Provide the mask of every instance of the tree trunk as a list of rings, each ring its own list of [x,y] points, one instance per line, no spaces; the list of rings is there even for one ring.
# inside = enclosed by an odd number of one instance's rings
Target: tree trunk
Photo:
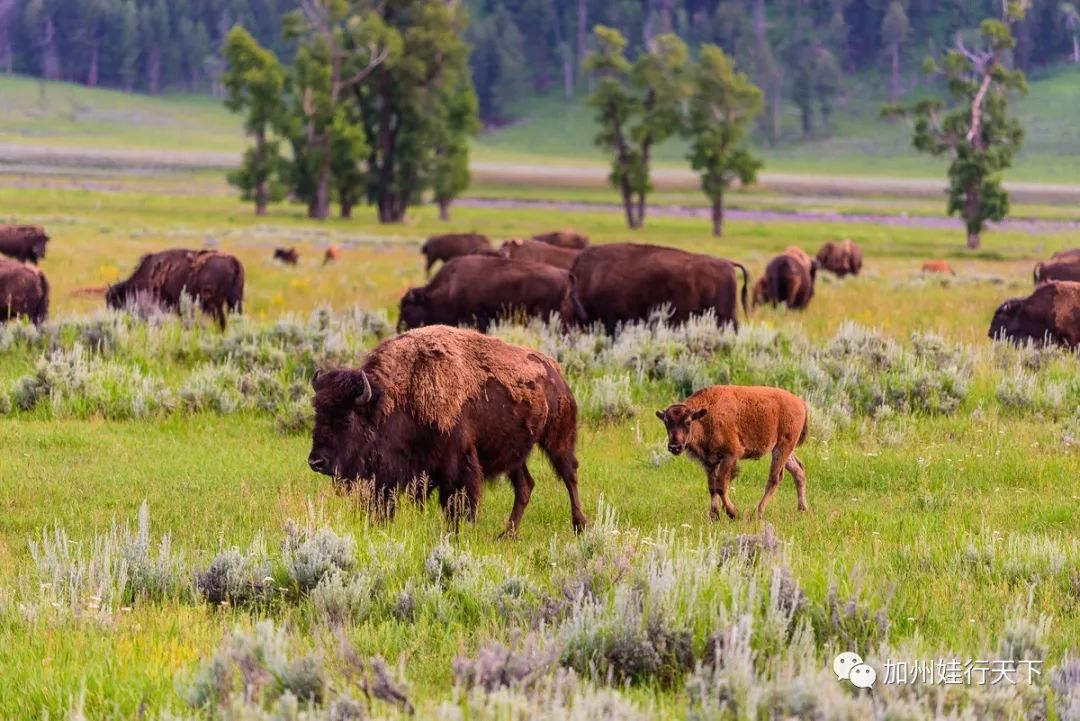
[[[1072,59],[1074,64],[1080,63],[1080,38],[1077,34],[1073,34],[1072,38],[1073,48],[1073,55]]]
[[[979,249],[981,245],[980,231],[981,223],[979,216],[980,195],[978,187],[970,184],[965,190],[965,202],[963,214],[967,231],[967,248],[972,250]]]
[[[265,130],[261,126],[256,132],[255,139],[254,168],[256,177],[254,190],[255,212],[256,216],[262,216],[266,215],[268,202],[268,193],[265,179],[263,179],[261,169],[264,163],[265,141]]]
[[[148,90],[151,95],[159,95],[160,89],[162,62],[162,51],[160,47],[152,47],[147,54],[147,68]]]
[[[566,100],[572,100],[574,92],[574,60],[573,53],[568,44],[563,44],[563,65],[564,87],[564,95]]]
[[[16,0],[0,0],[0,68],[8,74],[13,72],[13,54],[11,33],[15,18]]]
[[[722,194],[718,194],[713,198],[712,207],[712,232],[715,237],[721,237],[723,232],[723,223],[724,213],[723,198]]]
[[[577,19],[577,57],[579,61],[585,58],[587,48],[588,18],[588,5],[587,0],[578,0]],[[580,74],[582,70],[579,62],[577,69],[580,78]]]
[[[345,220],[352,219],[352,212],[355,204],[355,200],[349,192],[342,192],[340,207],[340,217]]]
[[[438,199],[439,213],[439,217],[441,221],[450,221],[450,205],[451,201],[448,199]]]
[[[622,192],[623,204],[628,227],[632,229],[636,228],[635,211],[632,192],[625,181],[622,186]]]
[[[324,220],[329,217],[330,207],[330,160],[329,148],[324,145],[321,151],[321,158],[316,182],[315,201],[315,219]]]
[[[96,39],[91,46],[89,62],[86,79],[86,84],[90,87],[97,87],[99,78],[99,43]]]
[[[61,68],[55,25],[51,16],[45,18],[42,33],[41,43],[42,49],[42,74],[46,80],[61,80]]]
[[[900,48],[899,44],[895,43],[890,46],[891,65],[890,82],[890,102],[895,104],[899,101],[901,89],[900,88]]]

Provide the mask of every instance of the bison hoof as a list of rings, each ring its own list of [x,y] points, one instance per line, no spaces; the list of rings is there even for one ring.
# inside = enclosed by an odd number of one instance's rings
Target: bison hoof
[[[499,534],[497,538],[500,540],[513,540],[517,538],[517,529],[513,526],[509,526]]]

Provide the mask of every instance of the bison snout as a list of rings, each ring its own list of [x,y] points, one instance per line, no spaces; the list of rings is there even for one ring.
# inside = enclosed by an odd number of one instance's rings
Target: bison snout
[[[329,465],[326,459],[313,454],[309,456],[308,463],[310,468],[317,473],[327,474],[329,472],[328,467]]]
[[[669,451],[674,455],[680,455],[684,449],[684,445],[680,444],[669,444],[668,447]]]

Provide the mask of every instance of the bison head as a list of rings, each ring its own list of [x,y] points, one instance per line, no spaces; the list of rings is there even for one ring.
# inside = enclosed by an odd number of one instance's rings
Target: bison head
[[[122,282],[109,285],[106,291],[105,296],[106,303],[109,308],[119,310],[125,307],[127,301],[126,282]]]
[[[405,293],[400,302],[400,307],[398,327],[399,332],[416,328],[422,327],[428,324],[427,296],[424,288],[412,288]]]
[[[1039,343],[1045,341],[1046,328],[1032,323],[1030,318],[1026,318],[1022,311],[1024,303],[1023,299],[1009,299],[1000,305],[996,311],[990,325],[988,335],[992,340],[1004,339],[1016,343],[1023,343],[1029,339]]]
[[[699,421],[707,415],[708,411],[704,408],[694,409],[684,404],[673,404],[667,408],[656,412],[657,417],[664,423],[668,434],[668,449],[674,455],[680,455],[686,447],[693,422]]]
[[[311,469],[319,473],[347,481],[372,476],[369,462],[376,439],[376,415],[381,394],[364,371],[343,369],[316,373],[313,378],[315,419],[312,449],[307,460]]]

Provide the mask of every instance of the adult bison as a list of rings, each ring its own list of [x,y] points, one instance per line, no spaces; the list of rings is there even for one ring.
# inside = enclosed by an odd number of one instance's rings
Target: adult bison
[[[533,240],[512,239],[503,243],[499,252],[502,257],[518,260],[523,260],[537,262],[568,270],[572,267],[580,251],[556,246]]]
[[[1048,344],[1074,348],[1080,347],[1080,283],[1067,281],[1048,281],[1036,287],[1032,294],[1026,298],[1016,298],[1005,301],[995,312],[988,334],[992,339],[1003,339],[1019,344],[1030,341],[1038,345]]]
[[[50,286],[43,272],[39,268],[8,260],[0,260],[0,321],[4,322],[20,316],[27,318],[37,326],[45,321],[48,313]]]
[[[41,226],[33,225],[0,225],[0,254],[25,262],[36,264],[41,259],[45,257],[46,251],[46,245],[50,238]]]
[[[1033,278],[1036,285],[1049,281],[1080,281],[1080,254],[1074,255],[1063,254],[1053,258],[1049,261],[1036,263],[1033,272]]]
[[[630,243],[616,243],[591,247],[581,252],[571,269],[576,281],[575,295],[586,322],[601,322],[609,334],[614,334],[619,324],[647,319],[656,308],[666,305],[671,312],[670,323],[683,323],[693,315],[712,310],[718,323],[737,325],[738,287],[737,268],[744,274],[741,298],[744,315],[747,311],[748,272],[744,266],[735,262],[667,247]]]
[[[492,321],[516,313],[547,319],[553,313],[559,313],[565,323],[579,321],[572,299],[573,279],[569,272],[545,264],[480,255],[472,255],[454,259],[443,265],[435,276],[426,286],[407,290],[400,303],[399,330],[432,325],[474,325],[482,332],[486,332]]]
[[[775,306],[780,302],[793,309],[802,309],[808,306],[814,292],[818,263],[800,248],[792,246],[783,253],[774,257],[768,264],[763,275],[755,286],[753,296],[754,304],[768,302]]]
[[[313,377],[315,418],[312,449],[307,462],[312,469],[347,485],[363,480],[372,483],[375,498],[392,511],[394,491],[410,491],[421,498],[436,489],[447,518],[454,524],[462,513],[471,520],[476,516],[484,480],[507,473],[514,487],[515,499],[506,529],[508,536],[516,533],[535,484],[525,463],[532,449],[539,444],[569,492],[573,527],[579,531],[588,523],[578,499],[576,447],[577,405],[556,361],[542,354],[467,330],[434,326],[410,331],[380,344],[368,355],[359,369],[327,370]]]
[[[863,258],[861,248],[849,239],[839,242],[829,241],[818,251],[817,258],[820,267],[842,277],[849,274],[858,275],[862,267]]]
[[[539,242],[558,247],[580,250],[585,248],[589,245],[589,240],[587,236],[576,231],[570,230],[561,230],[553,232],[536,234],[532,239]]]
[[[486,250],[491,250],[490,241],[487,236],[476,233],[453,233],[432,236],[427,239],[421,247],[421,252],[426,258],[425,273],[429,275],[434,263],[439,260],[446,262],[455,258]]]
[[[297,265],[299,260],[299,254],[295,247],[291,247],[289,248],[275,248],[273,255],[273,259],[287,265]]]
[[[186,294],[194,300],[202,311],[212,316],[223,331],[226,326],[227,312],[242,312],[244,285],[244,268],[238,259],[233,256],[211,250],[172,249],[143,256],[132,275],[126,280],[110,286],[106,293],[107,304],[113,308],[120,308],[144,298],[172,311],[179,309],[182,295]]]

